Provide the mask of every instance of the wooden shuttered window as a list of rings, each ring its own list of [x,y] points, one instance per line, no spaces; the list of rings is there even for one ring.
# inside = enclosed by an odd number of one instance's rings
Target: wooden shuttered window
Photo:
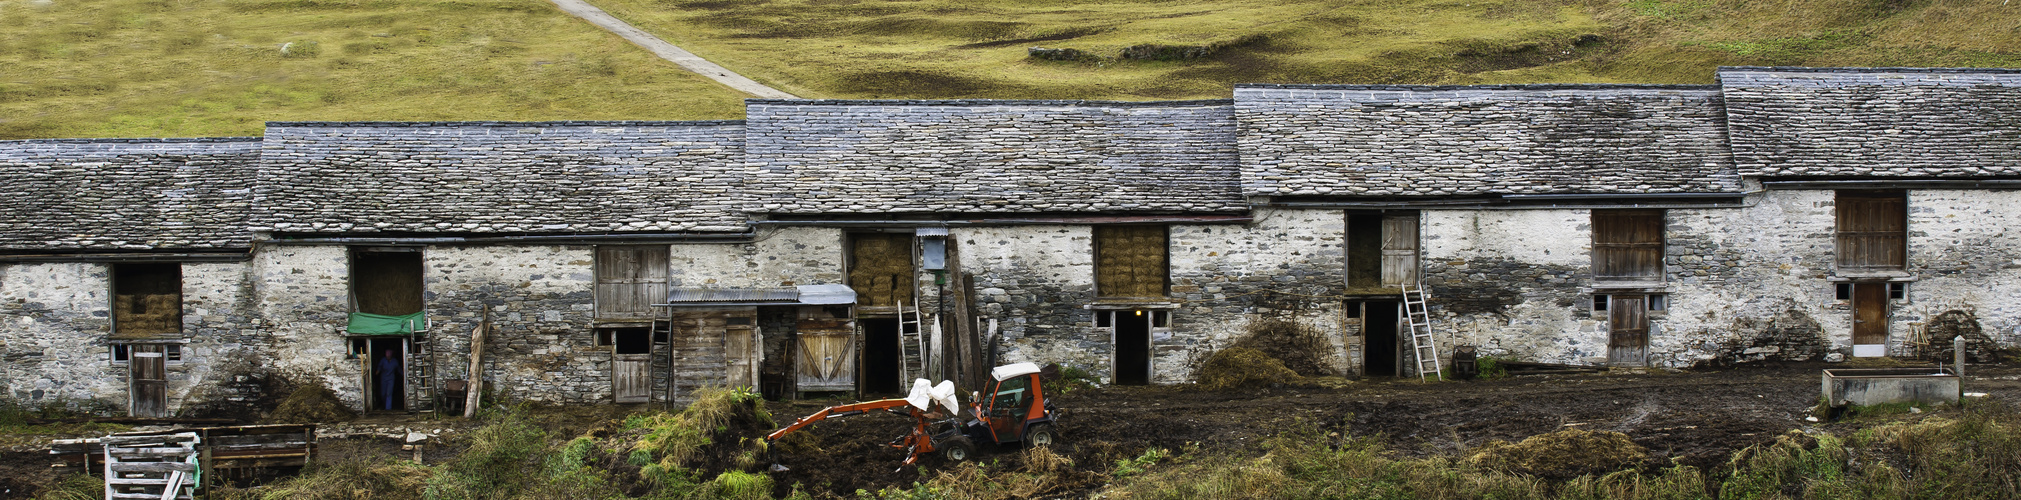
[[[1659,282],[1663,281],[1664,227],[1664,212],[1660,210],[1593,210],[1592,215],[1594,281],[1635,282]]]
[[[1162,298],[1166,296],[1168,274],[1167,247],[1169,238],[1167,226],[1095,226],[1094,231],[1094,244],[1096,289],[1098,297],[1133,298]]]
[[[1381,284],[1385,287],[1398,287],[1407,283],[1415,285],[1418,281],[1418,254],[1419,250],[1418,219],[1415,215],[1392,216],[1385,216],[1382,221],[1382,241]]]
[[[1839,191],[1836,196],[1837,229],[1836,260],[1840,270],[1862,271],[1904,270],[1906,265],[1906,195],[1900,192]]]
[[[598,320],[646,320],[652,317],[652,304],[664,303],[668,297],[669,246],[597,246],[595,265],[596,276],[595,295]]]

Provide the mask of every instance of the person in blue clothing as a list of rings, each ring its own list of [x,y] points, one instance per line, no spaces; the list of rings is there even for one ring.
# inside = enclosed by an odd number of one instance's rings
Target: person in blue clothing
[[[399,361],[395,359],[393,350],[389,349],[384,351],[382,358],[378,360],[375,367],[378,374],[378,391],[382,404],[380,410],[394,410],[394,395],[401,368]]]

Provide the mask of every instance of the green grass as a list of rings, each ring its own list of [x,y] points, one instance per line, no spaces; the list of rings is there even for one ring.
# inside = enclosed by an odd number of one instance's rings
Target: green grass
[[[2006,9],[1997,2],[1953,0],[1791,0],[1776,2],[1725,0],[1298,0],[1263,2],[1239,0],[1101,0],[1089,2],[984,0],[591,0],[616,15],[737,70],[802,96],[842,98],[1079,98],[1128,100],[1226,97],[1235,82],[1456,84],[1583,82],[1711,83],[1716,65],[2021,66],[2021,8]],[[1205,57],[1179,61],[1124,58],[1130,47],[1190,47]],[[1076,49],[1088,57],[1057,62],[1026,57],[1029,46]]]
[[[318,120],[471,120],[716,119],[741,117],[740,94],[658,59],[539,0],[459,0],[416,2],[373,0],[24,0],[0,2],[0,136],[0,138],[212,136],[259,135],[265,121]]]
[[[811,98],[1016,98],[1153,100],[1227,97],[1235,83],[1464,84],[1507,83],[1711,83],[1719,65],[1896,66],[2021,66],[2021,6],[1974,0],[1240,0],[591,0],[614,15],[761,82]],[[0,138],[257,135],[269,120],[470,120],[717,119],[741,117],[741,95],[682,70],[537,0],[457,0],[430,2],[371,0],[9,0],[0,4],[0,124]],[[1029,46],[1076,49],[1088,57],[1056,61],[1026,57]]]

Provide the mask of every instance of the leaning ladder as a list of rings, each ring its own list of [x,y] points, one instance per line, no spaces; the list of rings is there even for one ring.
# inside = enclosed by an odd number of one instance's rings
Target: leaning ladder
[[[1422,381],[1435,376],[1443,378],[1429,316],[1426,307],[1426,295],[1422,283],[1407,283],[1401,285],[1403,300],[1419,374]]]
[[[914,378],[924,378],[925,353],[922,338],[922,319],[916,303],[909,311],[902,301],[898,301],[899,332],[898,332],[901,350],[901,365],[899,387],[903,388],[910,387],[909,383]]]
[[[673,307],[656,307],[652,310],[652,322],[649,331],[651,346],[650,365],[651,389],[647,399],[650,402],[669,402],[674,400],[672,392],[673,376],[671,368],[673,351],[671,342],[674,325]]]

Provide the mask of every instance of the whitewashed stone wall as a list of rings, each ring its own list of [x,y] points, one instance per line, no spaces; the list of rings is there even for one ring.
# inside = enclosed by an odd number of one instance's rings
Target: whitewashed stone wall
[[[1340,210],[1287,209],[1256,209],[1253,222],[1244,224],[1176,225],[1171,228],[1171,296],[1183,306],[1174,313],[1172,339],[1158,344],[1154,371],[1160,384],[1192,381],[1197,363],[1247,333],[1252,322],[1262,319],[1279,319],[1294,322],[1326,335],[1334,347],[1331,355],[1336,369],[1346,372],[1354,368],[1344,350],[1348,327],[1340,316],[1341,301],[1336,296],[1345,285],[1345,216]]]
[[[272,370],[303,382],[321,381],[354,408],[363,408],[360,363],[346,359],[347,347],[344,333],[349,311],[349,260],[347,248],[342,246],[275,246],[262,247],[253,260],[254,271],[259,281],[255,288],[256,322],[272,339],[273,344],[264,354]]]
[[[103,408],[126,408],[126,391],[123,371],[110,367],[110,350],[104,340],[110,331],[110,275],[106,265],[90,263],[38,263],[0,265],[0,316],[6,323],[0,326],[0,366],[8,383],[7,395],[28,404],[88,403]]]
[[[975,304],[980,318],[997,320],[1001,331],[1000,360],[1004,364],[1020,362],[1054,363],[1082,367],[1106,379],[1111,369],[1113,346],[1106,330],[1099,332],[1093,327],[1092,314],[1082,307],[1094,299],[1094,276],[1091,227],[1082,225],[1030,225],[1026,226],[962,227],[950,229],[950,238],[957,241],[963,271],[975,274]]]
[[[2021,300],[2021,192],[1981,190],[1912,190],[1908,192],[1909,264],[1918,281],[1909,285],[1908,303],[1898,304],[1893,325],[1917,327],[1950,310],[1965,311],[1975,316],[1988,340],[2009,347],[2021,345]],[[1904,336],[1891,335],[1891,341]]]
[[[1431,293],[1431,307],[1443,357],[1456,345],[1478,345],[1483,356],[1509,356],[1540,361],[1573,363],[1607,355],[1607,329],[1603,318],[1592,318],[1582,288],[1591,285],[1591,211],[1578,209],[1541,209],[1537,210],[1429,210],[1421,212],[1421,261]]]

